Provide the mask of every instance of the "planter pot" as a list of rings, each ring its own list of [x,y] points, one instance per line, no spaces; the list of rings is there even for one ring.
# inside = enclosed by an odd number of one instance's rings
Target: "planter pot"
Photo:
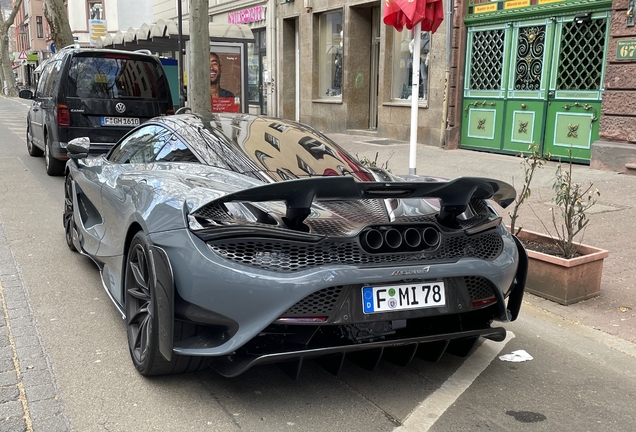
[[[600,295],[600,290],[603,262],[609,251],[585,245],[580,245],[578,251],[582,256],[570,259],[566,259],[530,250],[527,250],[529,260],[526,291],[564,305],[568,305]],[[518,239],[555,244],[554,240],[549,236],[534,232],[524,230],[518,235]]]

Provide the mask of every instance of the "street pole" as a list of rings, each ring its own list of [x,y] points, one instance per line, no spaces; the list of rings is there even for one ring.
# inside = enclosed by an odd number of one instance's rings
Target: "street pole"
[[[414,26],[413,31],[414,43],[412,57],[412,76],[411,99],[411,118],[410,141],[409,174],[414,175],[416,174],[416,155],[417,137],[418,125],[419,103],[419,87],[420,65],[421,35],[421,23],[419,22]]]

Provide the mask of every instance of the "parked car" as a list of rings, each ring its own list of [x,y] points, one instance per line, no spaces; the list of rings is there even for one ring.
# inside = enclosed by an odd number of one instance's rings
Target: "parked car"
[[[230,113],[203,115],[185,114],[156,118],[132,130],[106,155],[88,157],[92,145],[87,138],[69,142],[63,219],[68,247],[91,257],[101,271],[103,285],[126,322],[128,342],[133,363],[144,376],[194,370],[207,362],[224,376],[233,377],[258,364],[280,362],[296,377],[304,360],[313,358],[336,374],[345,356],[372,369],[382,357],[406,365],[416,354],[435,361],[446,351],[467,356],[481,337],[501,342],[507,333],[503,327],[491,327],[491,321],[515,321],[521,306],[528,260],[522,245],[506,230],[491,201],[505,207],[516,197],[514,189],[502,181],[479,178],[443,179],[410,175],[399,177],[381,169],[365,167],[326,136],[303,124],[257,116]]]
[[[45,156],[46,171],[50,175],[62,175],[67,158],[66,146],[69,141],[78,137],[91,137],[93,151],[106,152],[124,135],[134,127],[154,117],[174,113],[168,82],[159,59],[148,52],[135,52],[68,47],[61,50],[43,64],[37,71],[40,77],[35,93],[30,90],[22,90],[19,94],[21,98],[33,100],[27,119],[27,148],[30,155],[36,157]]]

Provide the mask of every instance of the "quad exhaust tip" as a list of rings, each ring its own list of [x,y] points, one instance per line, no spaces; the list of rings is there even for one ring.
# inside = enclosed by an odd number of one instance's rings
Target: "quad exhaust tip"
[[[401,230],[397,228],[371,228],[362,233],[360,239],[363,246],[369,250],[375,252],[390,252],[424,250],[431,250],[437,248],[441,241],[441,236],[438,230],[430,226],[421,228],[411,227]]]

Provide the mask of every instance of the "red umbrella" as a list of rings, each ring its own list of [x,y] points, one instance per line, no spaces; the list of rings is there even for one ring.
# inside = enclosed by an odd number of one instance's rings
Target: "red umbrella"
[[[417,23],[421,23],[421,30],[435,32],[443,20],[444,16],[442,0],[385,0],[385,4],[383,21],[387,25],[395,27],[398,31],[402,31],[405,25],[409,30],[414,28]]]

